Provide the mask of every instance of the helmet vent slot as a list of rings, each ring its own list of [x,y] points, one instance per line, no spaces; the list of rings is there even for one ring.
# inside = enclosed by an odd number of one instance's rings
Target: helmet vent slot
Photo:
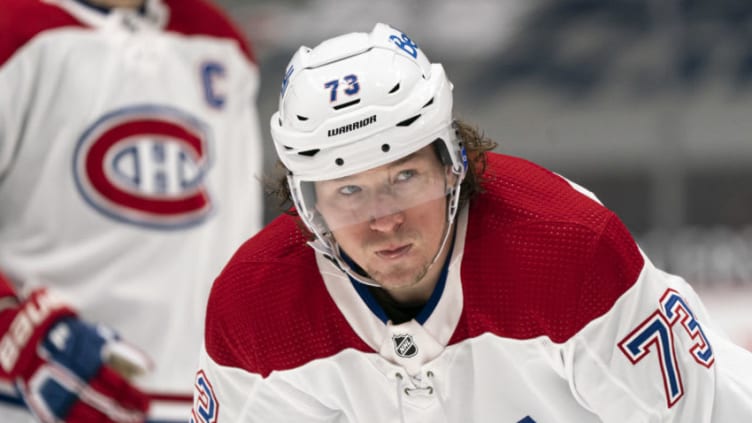
[[[296,115],[298,120],[302,121],[306,121],[310,118],[304,116],[298,115]]]
[[[417,115],[402,121],[396,124],[396,126],[399,126],[404,127],[409,126],[413,123],[419,118],[422,116],[419,114]]]
[[[392,94],[399,90],[400,86],[400,83],[398,83],[387,93]]]
[[[360,101],[360,99],[356,99],[349,102],[334,106],[333,107],[334,110],[339,110],[359,103]]]
[[[312,157],[317,154],[320,150],[321,149],[314,149],[310,150],[307,150],[299,152],[297,153],[300,155],[311,157]]]
[[[433,97],[422,107],[424,108],[429,106],[434,103],[434,99]]]

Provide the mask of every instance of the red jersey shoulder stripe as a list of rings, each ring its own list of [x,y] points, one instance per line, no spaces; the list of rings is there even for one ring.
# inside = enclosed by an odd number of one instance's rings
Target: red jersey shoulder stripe
[[[252,63],[257,64],[255,53],[247,39],[233,21],[228,18],[224,11],[214,4],[204,0],[165,0],[170,9],[170,16],[167,30],[187,35],[203,35],[220,38],[233,39],[237,41],[242,51]]]
[[[87,27],[60,7],[37,0],[4,0],[0,17],[0,67],[19,49],[37,35],[44,31],[65,27]],[[237,42],[242,52],[249,61],[257,64],[255,54],[250,44],[233,22],[215,5],[204,0],[168,0],[164,3],[169,7],[169,19],[166,30],[189,36],[194,35],[202,35],[233,40]]]
[[[67,26],[84,27],[81,23],[60,8],[38,0],[3,0],[2,9],[0,16],[0,67],[19,49],[39,33],[48,30]]]

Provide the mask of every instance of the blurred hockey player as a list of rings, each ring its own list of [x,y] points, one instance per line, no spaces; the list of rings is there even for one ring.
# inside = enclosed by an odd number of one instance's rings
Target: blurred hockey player
[[[441,65],[430,63],[419,46],[401,31],[378,23],[370,33],[351,33],[325,41],[313,49],[300,47],[285,71],[278,112],[271,118],[271,132],[278,155],[289,173],[281,189],[292,198],[298,216],[282,215],[241,247],[214,283],[208,304],[205,345],[195,383],[193,418],[195,422],[426,422],[523,423],[727,422],[752,420],[752,356],[715,331],[698,296],[684,280],[656,269],[635,243],[620,220],[585,189],[552,172],[520,158],[489,152],[496,144],[471,126],[452,117],[452,87]]]
[[[261,153],[261,141],[256,108],[258,70],[253,53],[242,35],[216,6],[203,0],[3,0],[0,12],[0,272],[4,275],[0,284],[0,422],[186,422],[191,409],[193,376],[198,362],[209,286],[237,247],[260,228],[262,221]]]

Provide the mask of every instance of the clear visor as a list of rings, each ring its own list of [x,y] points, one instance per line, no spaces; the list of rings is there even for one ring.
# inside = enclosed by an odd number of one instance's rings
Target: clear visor
[[[450,166],[441,164],[433,148],[429,146],[400,160],[369,170],[342,178],[314,182],[306,181],[298,182],[302,197],[299,206],[320,234],[337,231],[347,227],[367,224],[374,225],[383,225],[392,221],[396,225],[410,209],[419,212],[446,208],[446,197],[456,178]]]

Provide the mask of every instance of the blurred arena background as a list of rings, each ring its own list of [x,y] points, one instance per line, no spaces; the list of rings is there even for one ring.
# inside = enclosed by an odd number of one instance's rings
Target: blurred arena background
[[[739,343],[752,350],[752,183],[752,3],[747,0],[389,0],[374,1],[294,0],[219,0],[253,42],[260,62],[262,82],[259,101],[270,172],[275,161],[267,123],[276,106],[279,88],[287,61],[301,43],[312,47],[323,39],[347,31],[369,31],[376,21],[388,22],[415,38],[433,62],[443,62],[455,86],[455,114],[481,128],[500,143],[499,151],[533,160],[591,189],[606,205],[618,213],[652,259],[663,268],[683,276],[699,290],[716,319]],[[267,219],[277,214],[269,201]]]

